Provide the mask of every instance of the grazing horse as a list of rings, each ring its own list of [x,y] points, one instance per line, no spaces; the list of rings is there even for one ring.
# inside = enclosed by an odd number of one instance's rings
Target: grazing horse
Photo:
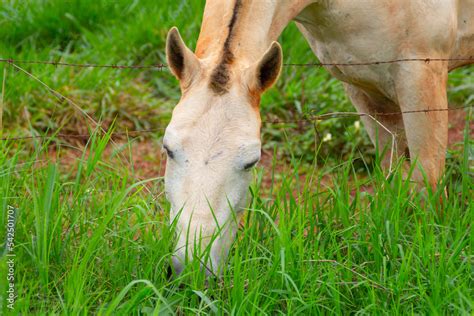
[[[210,260],[200,262],[212,273],[218,273],[234,239],[238,221],[245,206],[252,167],[259,161],[261,152],[259,103],[261,95],[277,80],[282,66],[282,49],[276,41],[290,21],[294,20],[321,63],[356,63],[413,58],[459,59],[454,61],[410,62],[356,66],[327,66],[327,70],[343,82],[348,96],[358,111],[369,114],[427,109],[447,109],[447,80],[449,71],[472,62],[460,58],[474,55],[474,0],[207,0],[202,25],[195,53],[185,46],[177,28],[169,30],[166,47],[167,61],[172,72],[179,80],[182,96],[174,110],[163,140],[163,147],[167,154],[165,185],[167,197],[171,204],[171,220],[176,225],[178,238],[173,260],[174,269],[180,273],[187,259],[195,260],[199,252],[207,248]],[[377,128],[377,124],[366,117],[362,118],[371,139],[382,148],[391,141],[392,134],[397,135],[397,152],[407,155],[420,164],[413,176],[417,182],[422,180],[422,171],[431,185],[435,185],[443,171],[447,144],[448,116],[446,110],[433,112],[380,116],[379,120],[390,132]]]

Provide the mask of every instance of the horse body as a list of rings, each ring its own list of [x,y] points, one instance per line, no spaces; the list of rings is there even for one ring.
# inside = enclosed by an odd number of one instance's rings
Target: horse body
[[[415,58],[449,59],[464,58],[474,55],[474,0],[450,1],[440,0],[422,1],[400,0],[375,0],[345,1],[341,0],[317,2],[306,7],[295,19],[300,30],[306,38],[314,52],[323,63],[362,63]],[[437,61],[428,63],[412,62],[373,65],[347,66],[334,66],[326,67],[329,72],[344,83],[347,94],[358,111],[370,114],[428,109],[447,109],[446,84],[448,71],[470,62],[462,61]],[[392,139],[392,134],[397,136],[397,154],[418,159],[429,183],[435,185],[444,168],[447,134],[448,116],[447,112],[433,112],[429,113],[383,116],[376,119],[392,132],[378,128],[378,123],[367,117],[362,118],[373,142],[378,139],[380,148],[384,148]],[[420,182],[424,179],[420,169],[416,169],[414,179]],[[387,158],[384,163],[389,164]]]
[[[167,194],[172,206],[172,219],[177,221],[179,235],[175,265],[180,271],[184,257],[192,258],[197,239],[208,238],[198,246],[211,246],[210,269],[217,271],[220,259],[226,256],[236,230],[238,217],[245,204],[245,193],[250,181],[248,170],[260,157],[260,121],[259,110],[260,96],[278,77],[282,63],[281,47],[275,42],[289,22],[293,19],[322,63],[362,63],[411,58],[463,58],[474,55],[474,0],[361,0],[357,1],[337,0],[237,0],[227,1],[207,0],[202,26],[195,53],[186,48],[176,28],[170,31],[167,42],[167,55],[169,67],[180,81],[182,98],[174,110],[171,122],[165,134],[164,143],[168,156],[165,180]],[[388,112],[447,108],[446,84],[448,71],[468,63],[464,61],[433,61],[354,66],[329,66],[327,70],[344,83],[347,94],[358,111],[373,114]],[[383,116],[377,118],[390,132],[385,131],[367,117],[362,118],[373,141],[378,141],[381,149],[390,142],[393,134],[397,135],[397,153],[407,153],[422,166],[414,175],[415,180],[422,181],[421,168],[430,184],[435,185],[443,170],[447,140],[447,112],[436,112]],[[218,235],[213,241],[209,236],[218,229]]]

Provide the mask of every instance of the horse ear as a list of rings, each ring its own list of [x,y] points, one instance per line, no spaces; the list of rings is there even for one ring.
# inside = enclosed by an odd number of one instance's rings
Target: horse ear
[[[166,52],[167,62],[169,67],[171,71],[181,83],[191,81],[193,75],[199,70],[200,64],[198,59],[192,51],[185,45],[177,28],[173,27],[168,33],[167,37],[166,46]]]
[[[281,71],[283,58],[282,49],[278,42],[273,42],[268,50],[264,54],[254,67],[252,75],[253,78],[250,78],[252,88],[260,92],[263,92],[272,86],[278,78]]]

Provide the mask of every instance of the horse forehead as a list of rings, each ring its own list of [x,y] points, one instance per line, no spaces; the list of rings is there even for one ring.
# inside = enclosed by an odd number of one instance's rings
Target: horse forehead
[[[191,111],[181,113],[173,118],[173,122],[168,127],[166,133],[168,138],[176,139],[191,144],[203,140],[215,142],[219,141],[223,142],[227,140],[231,141],[234,136],[245,134],[251,128],[249,125],[250,118],[240,115],[233,115],[232,112],[237,112],[230,109],[226,110],[219,106],[215,106],[204,112],[197,115]]]
[[[252,106],[251,101],[244,88],[235,82],[228,93],[221,95],[217,95],[206,86],[200,85],[189,91],[185,94],[180,102],[173,112],[173,117],[185,121],[200,121],[203,119],[216,119],[230,121],[238,120],[242,118],[246,119],[250,116],[256,115],[255,110]]]
[[[194,128],[187,130],[187,135],[185,144],[195,147],[199,147],[205,144],[206,151],[211,149],[209,148],[218,148],[222,146],[227,147],[238,142],[245,135],[242,130],[244,122],[217,120],[212,121],[202,121],[196,124]]]
[[[195,90],[190,90],[174,110],[171,123],[166,130],[171,130],[179,136],[185,137],[189,139],[194,139],[202,137],[232,137],[236,135],[254,135],[259,136],[260,122],[260,114],[253,106],[241,88],[236,85],[227,93],[223,95],[217,95],[209,91],[209,87],[196,87]]]

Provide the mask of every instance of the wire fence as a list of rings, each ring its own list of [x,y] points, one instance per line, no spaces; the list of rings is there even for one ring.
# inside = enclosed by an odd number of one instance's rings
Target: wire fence
[[[339,118],[359,116],[359,117],[370,116],[376,118],[379,116],[390,116],[404,114],[421,113],[453,111],[456,111],[474,107],[474,105],[470,105],[445,109],[431,109],[407,111],[384,113],[378,113],[371,115],[365,113],[343,112],[336,112],[319,115],[312,115],[302,119],[288,120],[269,120],[261,123],[268,125],[281,124],[294,124],[309,123],[317,121]],[[12,141],[19,140],[38,139],[59,138],[84,139],[90,138],[91,134],[68,134],[55,132],[47,135],[35,135],[16,137],[8,137],[0,138],[0,140],[4,141],[8,140]],[[128,130],[124,132],[110,132],[111,136],[122,137],[132,137],[144,134],[163,132],[165,129],[164,125],[162,127],[150,129],[132,130]],[[104,130],[104,132],[109,132],[108,130]]]
[[[459,62],[474,63],[474,56],[469,57],[449,58],[407,58],[379,61],[358,62],[352,63],[322,63],[318,62],[312,63],[284,63],[283,66],[288,67],[319,67],[342,66],[360,66],[377,65],[392,64],[406,62],[423,62],[428,64],[432,62]],[[33,64],[69,67],[82,68],[100,68],[123,69],[138,69],[136,70],[151,69],[162,70],[169,67],[165,64],[131,65],[109,64],[78,63],[69,63],[60,61],[28,60],[21,60],[9,58],[0,58],[0,63],[17,64]]]
[[[121,69],[144,70],[148,69],[155,70],[160,70],[167,69],[167,64],[133,65],[103,64],[83,63],[69,63],[60,61],[42,60],[21,60],[9,58],[0,58],[0,63],[8,64],[30,77],[44,86],[50,92],[57,97],[59,102],[63,103],[65,101],[73,106],[98,127],[102,132],[106,133],[110,131],[105,129],[70,98],[63,95],[50,87],[31,73],[18,65],[22,64],[29,65],[46,65],[58,67],[89,68],[98,68]],[[381,124],[377,121],[377,117],[436,112],[457,111],[474,107],[474,103],[469,105],[451,108],[441,109],[427,109],[393,112],[366,113],[346,112],[335,112],[317,115],[308,115],[301,119],[289,120],[280,120],[278,119],[263,121],[263,124],[289,124],[294,123],[298,124],[315,122],[315,121],[356,116],[363,117],[369,117]],[[451,62],[474,63],[474,56],[460,58],[408,58],[380,61],[375,61],[351,63],[286,63],[282,66],[289,67],[327,67],[336,66],[343,67],[360,66],[381,65],[412,62],[422,62],[428,64],[432,62]],[[91,137],[91,134],[66,134],[56,131],[47,135],[35,135],[16,137],[6,137],[0,138],[3,142],[7,140],[13,141],[18,140],[58,138],[86,139]],[[161,126],[153,129],[132,130],[121,132],[110,132],[111,136],[135,136],[163,131],[165,127]]]

